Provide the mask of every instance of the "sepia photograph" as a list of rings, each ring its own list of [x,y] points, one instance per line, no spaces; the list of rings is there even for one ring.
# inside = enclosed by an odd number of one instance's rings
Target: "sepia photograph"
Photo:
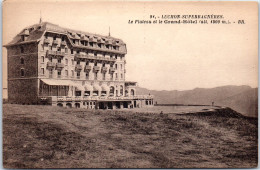
[[[5,0],[2,4],[2,101],[2,142],[3,168],[12,169],[88,168],[256,168],[258,164],[258,1],[222,1],[104,1],[75,0]]]

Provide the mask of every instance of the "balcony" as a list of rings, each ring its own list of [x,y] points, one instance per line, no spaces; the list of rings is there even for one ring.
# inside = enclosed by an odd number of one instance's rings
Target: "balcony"
[[[86,71],[84,72],[89,72],[91,70],[91,66],[90,65],[86,65],[84,70]]]
[[[65,41],[61,41],[61,46],[66,46],[66,42]]]
[[[58,40],[53,40],[53,45],[58,45]]]
[[[51,61],[47,62],[47,68],[54,68],[56,65],[56,63],[50,62]]]
[[[46,44],[50,44],[50,40],[48,39],[44,39],[44,43]]]
[[[48,50],[47,53],[48,56],[60,56],[64,57],[65,55],[65,53],[60,51],[56,51]]]
[[[108,68],[106,67],[102,67],[102,72],[105,73],[107,72]]]
[[[100,67],[99,66],[94,66],[93,68],[95,72],[96,70],[96,72],[100,70]]]
[[[147,99],[151,100],[155,97],[152,95],[135,95],[133,96],[83,96],[74,96],[70,97],[66,96],[45,96],[44,98],[47,98],[51,97],[53,102],[58,101],[62,102],[73,101],[80,101],[97,100],[97,101],[101,100],[101,101],[105,100],[109,101],[110,100],[124,100],[143,99]],[[40,96],[40,98],[43,98],[43,97]]]
[[[64,64],[62,63],[57,63],[56,66],[57,69],[63,69],[64,68]]]
[[[78,64],[75,66],[75,70],[79,71],[82,70],[82,65]]]
[[[115,68],[111,67],[109,70],[110,73],[114,73],[115,72]]]

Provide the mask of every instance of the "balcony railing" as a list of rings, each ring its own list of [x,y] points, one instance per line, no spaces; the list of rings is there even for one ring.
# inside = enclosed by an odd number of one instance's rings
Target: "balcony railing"
[[[90,65],[86,65],[85,68],[85,72],[87,72],[91,70],[91,66]]]
[[[50,40],[48,39],[44,39],[44,43],[46,44],[50,44]]]
[[[52,68],[56,66],[56,63],[55,63],[48,61],[47,63],[47,67],[52,67]]]
[[[66,46],[66,42],[65,41],[61,41],[61,46]]]
[[[47,96],[52,98],[52,101],[79,101],[94,100],[98,100],[96,101],[101,100],[129,100],[138,99],[140,100],[145,99],[149,99],[149,100],[154,98],[154,96],[152,95],[136,95],[134,96],[74,96],[70,97],[66,96]]]
[[[62,63],[57,63],[56,67],[57,69],[61,69],[64,68],[64,64]]]
[[[53,40],[53,44],[56,45],[58,45],[58,40]]]
[[[82,65],[78,64],[75,66],[75,69],[79,71],[82,70]]]
[[[114,58],[108,58],[95,56],[84,54],[75,54],[75,58],[84,59],[98,60],[103,61],[115,62],[117,60]]]
[[[109,70],[110,74],[111,73],[115,72],[115,68],[112,68],[112,66]]]
[[[94,71],[99,71],[100,69],[100,67],[99,66],[95,66],[93,67]]]
[[[102,72],[105,73],[107,72],[108,68],[106,67],[102,67]]]
[[[47,55],[52,56],[64,56],[65,54],[65,53],[60,51],[56,51],[48,50],[47,53]]]

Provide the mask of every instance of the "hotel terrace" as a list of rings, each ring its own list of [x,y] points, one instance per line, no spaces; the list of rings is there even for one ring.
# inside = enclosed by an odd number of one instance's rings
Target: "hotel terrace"
[[[124,108],[147,107],[153,106],[153,95],[136,95],[136,82],[125,81],[126,68],[125,70],[127,49],[125,43],[120,39],[114,38],[110,36],[105,36],[67,29],[51,23],[43,22],[26,28],[21,31],[10,43],[4,46],[7,48],[8,67],[8,100],[10,103],[25,104],[43,104],[56,106],[71,107],[94,109],[115,109]]]

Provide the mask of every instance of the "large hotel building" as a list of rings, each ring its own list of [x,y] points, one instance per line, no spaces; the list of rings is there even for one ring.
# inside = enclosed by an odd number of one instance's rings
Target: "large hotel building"
[[[137,95],[135,87],[138,86],[136,82],[125,81],[125,77],[126,71],[125,67],[126,61],[125,57],[127,52],[126,44],[121,40],[110,36],[105,36],[63,28],[57,25],[46,22],[43,22],[26,28],[21,31],[9,44],[5,45],[7,49],[8,67],[8,100],[10,103],[25,104],[47,104],[55,106],[72,107],[95,109],[106,109],[127,108],[144,107],[153,106],[153,95]]]

